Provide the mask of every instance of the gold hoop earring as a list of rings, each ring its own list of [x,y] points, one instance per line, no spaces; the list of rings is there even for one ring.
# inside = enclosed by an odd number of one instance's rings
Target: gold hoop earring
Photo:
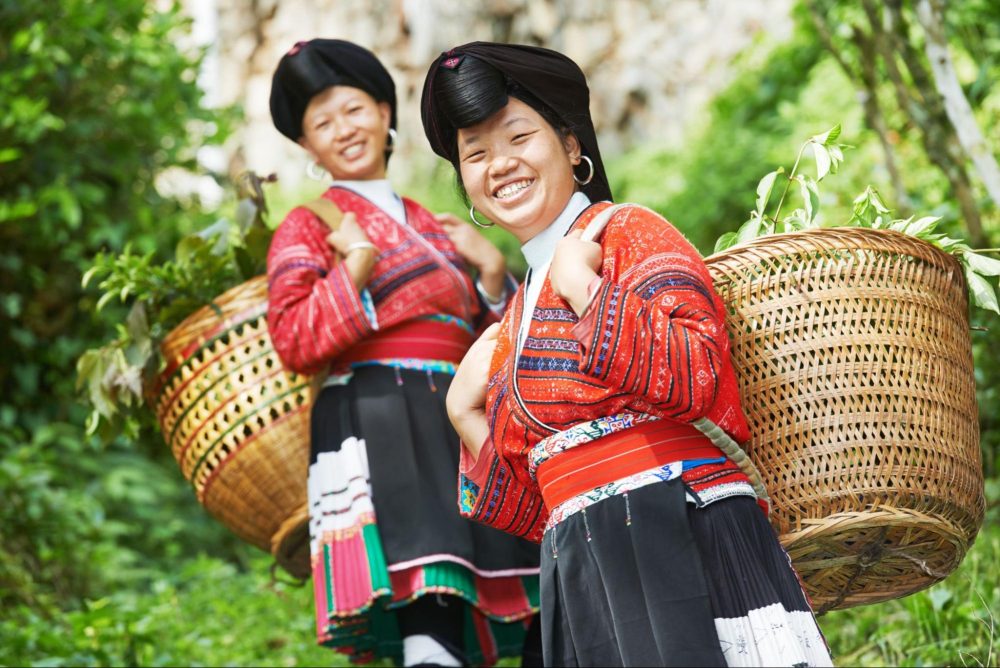
[[[587,155],[581,155],[581,161],[585,160],[589,166],[589,173],[586,179],[579,179],[576,175],[574,170],[573,178],[576,183],[582,186],[589,184],[593,179],[595,172],[593,161]]]
[[[476,213],[474,205],[470,209],[469,215],[473,223],[477,226],[484,229],[492,227],[496,224],[495,223],[483,224],[478,221],[476,217]]]
[[[307,176],[312,179],[318,181],[322,181],[326,180],[328,175],[327,171],[314,160],[307,161],[307,164],[305,170]]]

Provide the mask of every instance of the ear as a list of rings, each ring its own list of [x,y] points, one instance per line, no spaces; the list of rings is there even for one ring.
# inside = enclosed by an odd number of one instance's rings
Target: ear
[[[567,132],[563,138],[563,145],[572,164],[575,165],[579,164],[581,160],[582,149],[579,141],[575,134],[571,132]]]
[[[391,107],[388,102],[382,101],[377,103],[378,111],[386,133],[388,133],[388,131],[391,126]]]
[[[312,148],[311,145],[305,135],[302,135],[297,141],[298,144],[309,153],[314,160],[318,157],[316,153]]]

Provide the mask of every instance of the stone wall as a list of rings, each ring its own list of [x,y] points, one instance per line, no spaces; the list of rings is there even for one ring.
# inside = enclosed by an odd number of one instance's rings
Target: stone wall
[[[730,80],[732,59],[757,39],[783,40],[791,30],[790,0],[420,0],[234,0],[186,0],[212,34],[212,58],[203,78],[215,101],[242,105],[246,120],[227,155],[232,169],[249,167],[261,172],[277,171],[286,187],[296,187],[304,177],[305,153],[278,133],[271,124],[268,108],[271,74],[282,54],[297,41],[319,36],[350,39],[377,52],[396,80],[399,103],[399,158],[393,161],[391,176],[396,183],[405,182],[414,171],[435,164],[419,123],[419,96],[427,66],[442,50],[476,39],[536,44],[559,50],[576,60],[586,72],[592,89],[592,108],[605,156],[639,145],[677,145],[712,95]],[[215,7],[206,22],[206,2]]]

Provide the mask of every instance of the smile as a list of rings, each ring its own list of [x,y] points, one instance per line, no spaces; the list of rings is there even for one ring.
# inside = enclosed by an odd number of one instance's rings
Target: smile
[[[364,142],[358,142],[347,147],[340,152],[343,157],[350,159],[359,156],[363,152],[365,147]]]
[[[497,199],[506,199],[513,196],[532,185],[534,181],[532,178],[519,181],[504,185],[495,192],[493,196]]]

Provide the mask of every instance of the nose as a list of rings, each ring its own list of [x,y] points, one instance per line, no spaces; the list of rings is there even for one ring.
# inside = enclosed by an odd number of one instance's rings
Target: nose
[[[513,171],[517,168],[517,161],[513,156],[507,155],[496,155],[490,163],[490,175],[493,177],[501,177]]]
[[[349,138],[355,131],[355,126],[347,119],[339,119],[335,121],[335,137],[337,141]]]

